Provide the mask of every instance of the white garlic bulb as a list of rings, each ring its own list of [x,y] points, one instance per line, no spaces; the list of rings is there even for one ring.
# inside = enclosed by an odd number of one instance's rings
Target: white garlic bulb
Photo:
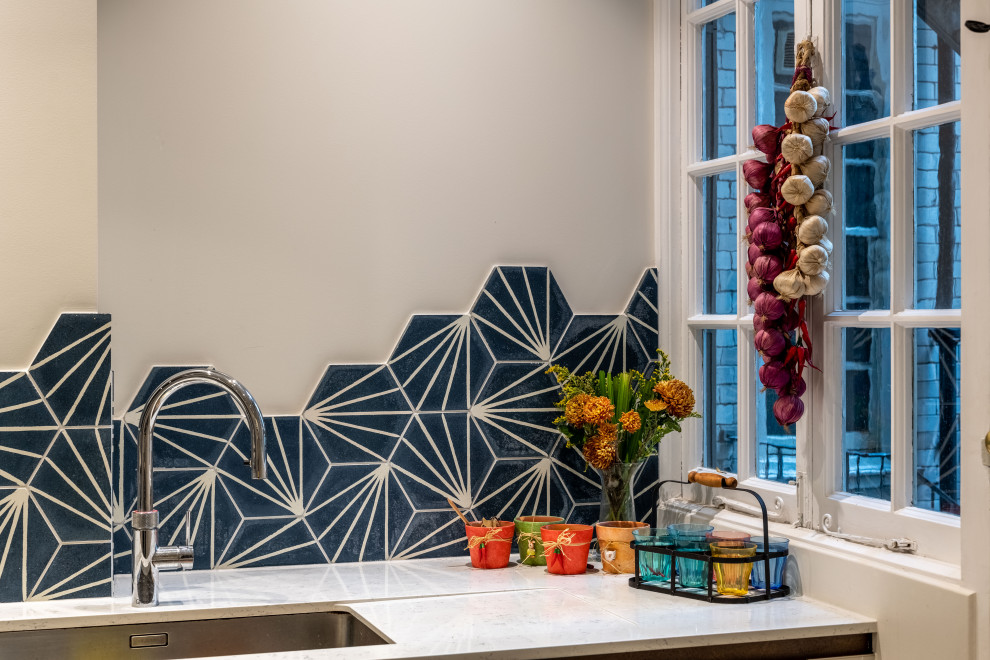
[[[811,138],[813,143],[821,143],[829,133],[830,127],[828,120],[824,118],[815,118],[806,122],[801,125],[801,132]]]
[[[830,161],[824,156],[816,156],[809,159],[801,165],[801,172],[809,178],[815,188],[820,188],[824,183],[830,171]]]
[[[805,135],[795,133],[791,133],[782,140],[781,147],[781,153],[787,162],[794,164],[801,164],[813,156],[813,146],[811,138]]]
[[[815,187],[811,180],[806,175],[791,175],[782,184],[780,190],[782,196],[788,203],[797,206],[804,204],[811,198],[815,191]]]
[[[801,273],[796,269],[792,269],[783,272],[774,279],[773,284],[774,288],[778,293],[780,298],[786,301],[801,298],[806,292],[806,283]]]
[[[832,242],[828,239],[824,237],[822,237],[817,244],[824,249],[829,256],[830,256],[833,250],[833,246]]]
[[[827,222],[821,216],[815,215],[809,215],[797,226],[796,231],[797,240],[806,245],[818,244],[821,239],[825,236],[828,226]]]
[[[821,117],[827,110],[831,104],[831,97],[827,88],[819,86],[811,89],[809,93],[816,101],[817,107],[814,116],[817,117]]]
[[[797,269],[807,275],[817,275],[824,271],[827,266],[829,257],[828,253],[821,245],[810,245],[805,247],[798,252]]]
[[[816,191],[805,204],[805,212],[811,215],[817,215],[824,218],[832,211],[832,194],[828,191],[823,189]]]
[[[824,271],[816,275],[804,276],[805,286],[805,296],[815,296],[822,292],[828,284],[830,278],[828,272]]]
[[[791,93],[785,102],[785,116],[793,123],[801,124],[813,118],[817,110],[817,103],[814,97],[809,93],[805,91],[798,90]]]

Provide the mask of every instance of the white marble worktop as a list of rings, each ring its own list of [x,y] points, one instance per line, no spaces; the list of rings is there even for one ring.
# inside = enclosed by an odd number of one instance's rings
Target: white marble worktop
[[[390,639],[394,644],[338,649],[232,656],[246,660],[304,660],[433,657],[467,654],[476,657],[540,657],[552,646],[561,656],[787,639],[876,631],[876,621],[799,596],[745,605],[711,604],[630,588],[627,575],[611,575],[598,571],[578,576],[551,576],[544,568],[515,565],[499,570],[472,570],[466,557],[352,564],[162,573],[161,606],[137,609],[130,606],[128,597],[0,604],[0,632],[9,631],[315,611],[328,608],[349,609]],[[121,579],[116,585],[127,592],[127,581]]]

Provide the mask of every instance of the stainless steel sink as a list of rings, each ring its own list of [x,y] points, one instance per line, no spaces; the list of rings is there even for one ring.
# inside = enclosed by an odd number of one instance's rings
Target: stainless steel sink
[[[384,637],[349,612],[341,611],[315,612],[228,618],[188,620],[165,622],[23,631],[0,633],[0,660],[159,660],[359,646],[390,643]]]

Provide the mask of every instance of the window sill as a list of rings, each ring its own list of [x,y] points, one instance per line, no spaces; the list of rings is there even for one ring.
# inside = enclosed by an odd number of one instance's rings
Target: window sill
[[[769,526],[770,534],[789,538],[793,546],[801,547],[824,552],[853,561],[874,564],[878,568],[909,573],[918,577],[946,581],[956,585],[961,585],[961,565],[913,554],[897,553],[881,548],[876,548],[829,536],[821,532],[809,529],[795,527],[790,524],[770,522]],[[758,535],[762,535],[761,523],[754,517],[728,511],[719,511],[712,519],[725,526]]]
[[[794,548],[803,548],[826,553],[848,560],[872,565],[879,569],[911,574],[919,578],[949,583],[961,589],[961,568],[959,564],[912,554],[897,553],[881,548],[876,548],[829,536],[816,530],[795,527],[789,522],[769,522],[769,535],[789,538]],[[709,505],[678,499],[666,500],[664,510],[687,517],[692,521],[710,519],[724,527],[745,531],[758,536],[762,535],[762,527],[759,518],[731,511],[714,509]]]

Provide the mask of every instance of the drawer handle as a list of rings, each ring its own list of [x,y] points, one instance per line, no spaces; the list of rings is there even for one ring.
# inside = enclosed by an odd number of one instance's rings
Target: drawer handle
[[[168,645],[168,633],[160,633],[158,634],[143,634],[130,636],[130,648],[138,648],[161,647]]]

